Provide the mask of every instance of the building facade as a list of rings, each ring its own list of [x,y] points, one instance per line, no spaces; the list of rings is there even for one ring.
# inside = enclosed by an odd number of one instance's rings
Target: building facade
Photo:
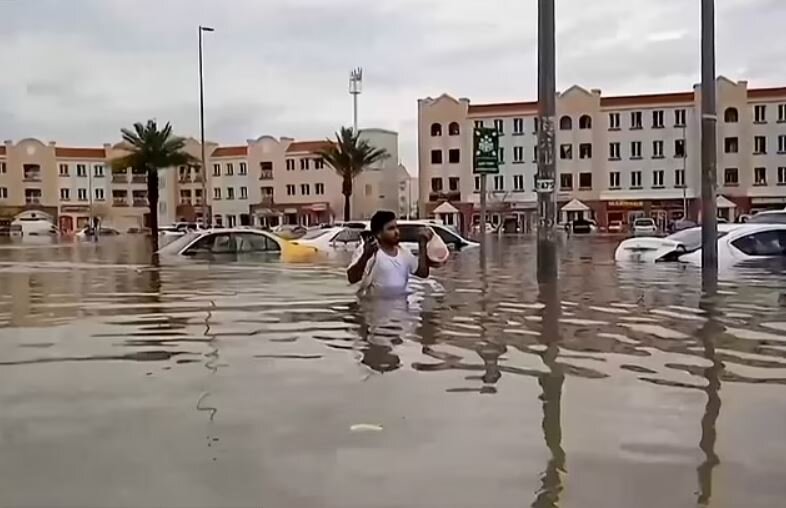
[[[178,221],[201,221],[205,211],[214,224],[229,226],[251,225],[272,227],[281,224],[315,225],[343,218],[344,201],[340,177],[317,153],[329,145],[329,141],[297,141],[293,139],[262,136],[237,146],[219,146],[211,142],[205,145],[207,172],[195,165],[159,170],[159,224],[163,225]],[[24,139],[17,142],[7,141],[0,147],[0,228],[7,226],[21,214],[37,214],[54,222],[65,232],[73,232],[86,226],[92,218],[97,218],[105,225],[122,231],[137,230],[149,225],[146,175],[131,168],[113,170],[111,161],[125,154],[123,143],[104,145],[100,148],[69,148],[33,139]],[[398,133],[377,129],[370,129],[360,132],[373,146],[385,148],[391,156],[355,178],[352,200],[352,218],[367,219],[378,208],[399,209],[401,180],[410,175],[398,167]],[[196,139],[188,138],[184,150],[197,160],[201,158],[201,145]]]
[[[604,226],[613,221],[628,223],[637,217],[653,217],[662,227],[686,215],[696,221],[700,210],[700,115],[701,93],[697,85],[692,92],[612,97],[603,97],[600,90],[586,90],[576,85],[557,96],[557,114],[555,119],[557,176],[554,184],[561,223],[581,217],[594,219]],[[472,132],[474,126],[496,127],[500,134],[500,174],[487,176],[487,201],[491,221],[508,229],[525,232],[532,230],[536,222],[537,126],[537,102],[471,104],[469,99],[446,96],[422,99],[418,103],[418,140],[421,212],[429,216],[447,201],[450,206],[438,210],[456,212],[439,217],[465,230],[479,221],[479,178],[472,173]],[[746,81],[734,82],[722,77],[717,80],[718,104],[718,215],[732,221],[741,214],[786,207],[786,88],[749,89]]]

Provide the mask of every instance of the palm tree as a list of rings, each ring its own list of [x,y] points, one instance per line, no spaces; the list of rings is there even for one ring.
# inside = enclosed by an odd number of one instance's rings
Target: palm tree
[[[185,139],[172,135],[171,123],[167,123],[160,131],[155,120],[148,120],[147,124],[135,123],[132,129],[121,129],[124,147],[128,154],[112,161],[112,169],[122,169],[131,168],[145,171],[147,179],[147,196],[150,213],[150,225],[154,248],[158,246],[158,202],[159,196],[158,173],[159,169],[195,163],[195,159],[183,151],[185,144]]]
[[[354,132],[352,128],[342,127],[340,132],[336,133],[336,142],[329,140],[329,146],[318,153],[336,172],[342,179],[342,193],[344,197],[344,221],[351,221],[350,201],[353,191],[353,180],[372,164],[386,159],[391,155],[383,148],[377,148],[370,145],[368,141],[359,139],[359,135]]]

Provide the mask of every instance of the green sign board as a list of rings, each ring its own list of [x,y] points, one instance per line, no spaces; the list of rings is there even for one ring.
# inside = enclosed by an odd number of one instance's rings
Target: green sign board
[[[476,127],[474,131],[473,156],[474,162],[473,172],[476,174],[494,174],[499,173],[499,135],[496,129],[490,128]]]

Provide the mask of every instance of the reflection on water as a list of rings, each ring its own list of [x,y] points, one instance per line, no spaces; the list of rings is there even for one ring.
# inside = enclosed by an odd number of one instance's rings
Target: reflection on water
[[[0,506],[98,506],[111,497],[121,506],[506,506],[530,503],[534,506],[776,506],[785,494],[786,447],[780,437],[786,410],[786,275],[779,266],[745,267],[721,280],[716,295],[702,297],[699,271],[686,265],[616,266],[610,261],[615,242],[601,238],[572,238],[560,247],[560,282],[538,284],[535,275],[535,243],[527,239],[492,239],[485,249],[460,253],[406,299],[358,302],[343,280],[343,258],[310,266],[286,265],[245,258],[205,262],[152,260],[141,239],[118,238],[91,244],[0,245],[0,454]],[[381,424],[384,432],[361,436],[345,432],[355,423]],[[24,472],[33,470],[53,480],[42,484]]]

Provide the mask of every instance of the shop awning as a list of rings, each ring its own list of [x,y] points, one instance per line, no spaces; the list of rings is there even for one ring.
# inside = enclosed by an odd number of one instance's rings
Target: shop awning
[[[716,208],[722,209],[737,208],[737,205],[733,202],[721,195],[718,195],[716,199]]]
[[[563,212],[583,212],[590,211],[590,207],[589,207],[578,199],[574,199],[560,209]]]
[[[436,208],[434,209],[433,214],[455,214],[460,213],[458,209],[448,202],[444,202]]]

